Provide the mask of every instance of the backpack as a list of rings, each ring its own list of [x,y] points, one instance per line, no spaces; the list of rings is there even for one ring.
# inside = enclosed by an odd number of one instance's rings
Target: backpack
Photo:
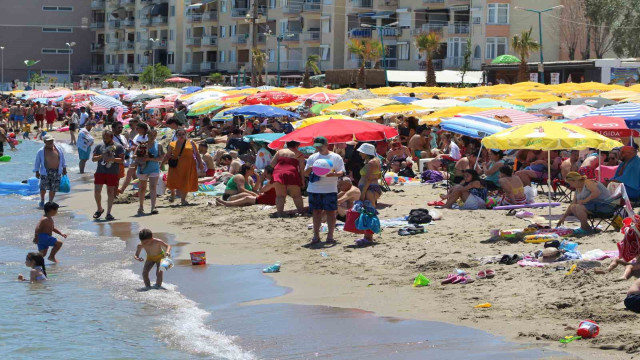
[[[429,211],[426,209],[418,208],[420,209],[412,209],[410,212],[408,218],[407,216],[407,221],[411,224],[420,224],[429,223],[432,221],[432,217],[433,216],[429,215]]]

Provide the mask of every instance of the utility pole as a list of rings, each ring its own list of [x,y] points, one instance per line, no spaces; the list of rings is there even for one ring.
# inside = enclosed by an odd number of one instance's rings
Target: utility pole
[[[252,26],[252,50],[250,54],[252,63],[251,66],[251,86],[257,87],[257,73],[254,60],[253,53],[253,49],[257,49],[257,41],[258,31],[256,23],[258,16],[258,0],[253,0],[253,5],[251,22]]]

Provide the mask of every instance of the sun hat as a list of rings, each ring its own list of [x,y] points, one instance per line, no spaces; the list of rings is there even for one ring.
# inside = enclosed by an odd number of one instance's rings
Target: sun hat
[[[547,247],[543,249],[542,254],[540,261],[543,262],[552,262],[556,260],[560,255],[560,250],[559,252],[558,248],[552,247]]]
[[[50,135],[46,135],[45,137],[44,135],[43,141],[46,142],[50,141],[54,141],[54,137]]]
[[[376,155],[376,150],[374,145],[367,143],[363,143],[357,150],[357,151],[365,154],[371,156],[375,157]]]
[[[588,177],[578,174],[580,173],[574,172],[570,172],[566,175],[565,180],[570,181],[577,181],[584,180]]]

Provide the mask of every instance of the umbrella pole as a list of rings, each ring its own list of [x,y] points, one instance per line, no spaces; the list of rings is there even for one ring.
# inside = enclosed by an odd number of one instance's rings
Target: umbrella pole
[[[602,182],[601,174],[602,170],[601,155],[601,151],[599,148],[598,153],[599,157],[598,158],[598,181],[601,182]]]
[[[551,168],[550,153],[550,149],[548,152],[548,177],[547,181],[548,189],[548,203],[549,225],[550,229],[552,225],[551,210]]]
[[[475,170],[477,166],[479,158],[480,158],[483,148],[483,144],[481,142],[481,145],[478,155],[476,159],[476,161],[474,165],[473,170]]]

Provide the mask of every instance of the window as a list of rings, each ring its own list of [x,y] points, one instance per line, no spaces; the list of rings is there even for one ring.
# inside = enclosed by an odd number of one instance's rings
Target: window
[[[173,4],[170,8],[170,16],[173,17],[175,16],[175,7]]]
[[[61,28],[53,27],[43,27],[42,30],[42,32],[46,32],[51,33],[51,32],[56,33],[72,33],[74,29],[70,28],[66,28],[59,27]]]
[[[269,8],[271,9],[275,9],[277,4],[277,1],[275,0],[269,0]]]
[[[321,60],[323,61],[327,61],[329,60],[330,52],[330,47],[328,46],[322,46],[321,49]]]
[[[225,38],[226,36],[226,26],[220,26],[220,33],[219,37],[221,38]]]
[[[399,42],[397,44],[397,54],[398,60],[409,60],[409,45],[408,41],[403,43]]]
[[[465,38],[453,37],[455,38],[448,38],[447,51],[447,57],[458,58],[462,57],[466,49],[467,43],[467,39]]]
[[[232,62],[236,62],[236,54],[235,50],[229,50],[229,61]]]
[[[229,34],[230,32],[230,37],[232,37],[236,35],[237,26],[235,25],[230,25],[230,29]]]
[[[331,31],[331,23],[330,19],[325,19],[327,20],[323,20],[321,24],[321,29],[323,33],[330,33]]]
[[[481,47],[478,45],[477,44],[474,48],[473,54],[473,58],[476,59],[480,59],[481,57]]]
[[[478,25],[476,24],[481,24],[481,17],[479,16],[474,16],[472,19],[472,23]]]
[[[225,57],[226,53],[225,51],[220,51],[220,62],[222,63],[226,62],[226,55]]]
[[[489,37],[486,41],[485,59],[493,59],[498,56],[506,54],[507,46],[507,38],[501,37]]]
[[[169,40],[175,40],[175,30],[170,30],[169,33]]]
[[[168,52],[167,55],[167,64],[171,65],[175,64],[175,53],[173,52]]]
[[[487,24],[509,24],[509,4],[488,4],[488,11]]]
[[[399,28],[410,28],[411,26],[411,19],[412,15],[411,12],[404,12],[402,13],[398,13],[398,24]]]
[[[46,48],[42,48],[41,51],[42,54],[73,54],[73,49],[58,49]]]
[[[268,62],[270,63],[274,63],[276,60],[276,54],[274,49],[269,49],[268,52]]]
[[[227,0],[220,0],[220,10],[222,13],[226,13],[227,11]]]
[[[69,6],[43,6],[42,9],[44,11],[73,11],[73,7]]]
[[[192,53],[188,52],[186,53],[185,54],[185,63],[191,63],[192,61]]]
[[[186,38],[190,38],[191,36],[191,28],[187,28],[186,31]]]

